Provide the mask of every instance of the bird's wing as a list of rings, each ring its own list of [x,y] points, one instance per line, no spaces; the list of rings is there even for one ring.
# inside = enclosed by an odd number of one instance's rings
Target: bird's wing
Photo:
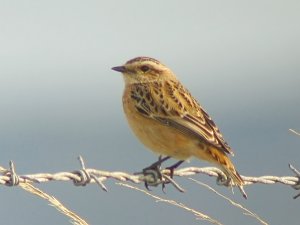
[[[210,117],[202,108],[199,104],[183,86],[178,82],[169,82],[165,81],[163,84],[159,83],[153,83],[153,85],[136,85],[133,89],[131,96],[132,99],[136,101],[136,108],[143,116],[154,119],[163,124],[174,128],[185,134],[193,136],[204,142],[208,143],[225,152],[233,155],[233,152],[224,139],[218,128]]]

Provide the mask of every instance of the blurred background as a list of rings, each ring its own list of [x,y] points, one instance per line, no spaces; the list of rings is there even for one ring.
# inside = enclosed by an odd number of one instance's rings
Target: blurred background
[[[295,0],[279,1],[274,0],[252,1],[157,1],[98,1],[58,0],[46,1],[30,0],[26,1],[0,0],[0,165],[7,167],[10,159],[15,162],[17,173],[26,174],[46,172],[72,171],[80,168],[77,157],[82,154],[88,167],[112,171],[136,172],[156,161],[156,156],[142,146],[130,131],[122,111],[121,99],[123,88],[122,76],[109,68],[120,65],[137,56],[148,56],[156,58],[171,68],[210,114],[235,152],[233,160],[241,174],[250,176],[271,175],[294,175],[288,168],[288,162],[300,169],[300,137],[293,134],[288,129],[300,130],[300,2]],[[74,186],[70,183],[52,182],[36,185],[55,197],[92,224],[190,224],[210,224],[197,219],[190,213],[163,203],[158,203],[143,194],[115,185],[115,181],[110,180],[106,182],[108,193],[101,191],[97,185],[89,185],[83,188]],[[233,196],[230,189],[217,186],[214,179],[199,175],[194,177],[211,185],[219,191],[240,202],[271,224],[298,224],[300,200],[291,199],[297,192],[288,186],[278,185],[254,185],[246,187],[249,199],[244,201],[238,191]],[[27,224],[69,224],[68,219],[42,200],[23,191],[19,187],[9,188],[2,186],[0,190],[1,202],[0,208],[2,224],[10,225]],[[160,188],[153,189],[153,193],[169,199],[173,199],[208,214],[226,224],[259,224],[256,220],[245,215],[214,194],[184,178],[175,178],[188,191],[184,194],[178,193],[172,186],[167,186],[167,194],[163,194]],[[192,160],[182,166],[208,166],[203,162]]]

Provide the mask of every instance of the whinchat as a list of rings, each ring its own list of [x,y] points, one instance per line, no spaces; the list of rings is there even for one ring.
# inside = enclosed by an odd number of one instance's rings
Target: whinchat
[[[166,156],[165,160],[170,157],[180,160],[176,167],[182,162],[192,156],[213,163],[219,167],[233,183],[241,189],[244,184],[243,180],[235,168],[227,154],[233,155],[233,152],[221,134],[219,129],[215,124],[212,119],[190,93],[180,82],[172,71],[167,67],[157,60],[149,57],[138,57],[128,61],[122,66],[113,67],[112,69],[122,73],[125,81],[125,89],[123,95],[123,108],[130,126],[134,133],[143,144],[159,155]]]

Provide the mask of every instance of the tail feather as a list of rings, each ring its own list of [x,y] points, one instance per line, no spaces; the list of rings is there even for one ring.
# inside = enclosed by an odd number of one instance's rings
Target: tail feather
[[[221,168],[226,175],[227,176],[232,179],[233,183],[238,186],[240,186],[244,185],[244,181],[240,175],[235,169],[231,163],[230,167],[227,166],[229,165],[221,165]]]
[[[247,196],[244,190],[243,191],[243,186],[245,183],[244,181],[237,171],[236,171],[234,166],[230,159],[226,154],[227,153],[223,152],[219,149],[215,148],[211,146],[205,146],[207,147],[201,149],[197,149],[194,154],[197,158],[205,160],[213,163],[220,167],[227,177],[231,179],[234,185],[238,186],[244,198],[247,198]]]
[[[243,188],[243,186],[245,183],[241,176],[240,175],[235,169],[231,162],[232,167],[228,167],[224,165],[221,166],[221,168],[226,175],[228,177],[232,180],[235,185],[237,185],[237,186],[245,199],[247,199],[247,195]]]

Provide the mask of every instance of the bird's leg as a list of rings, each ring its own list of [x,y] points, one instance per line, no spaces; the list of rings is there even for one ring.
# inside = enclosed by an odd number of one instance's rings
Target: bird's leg
[[[163,157],[160,155],[158,159],[159,160],[155,162],[149,166],[143,169],[143,170],[152,169],[156,169],[156,168],[160,169],[162,163],[167,160],[170,159],[170,156]]]
[[[168,167],[165,168],[169,170],[170,170],[170,177],[173,178],[174,172],[174,170],[184,162],[184,160],[181,160],[172,165]]]

